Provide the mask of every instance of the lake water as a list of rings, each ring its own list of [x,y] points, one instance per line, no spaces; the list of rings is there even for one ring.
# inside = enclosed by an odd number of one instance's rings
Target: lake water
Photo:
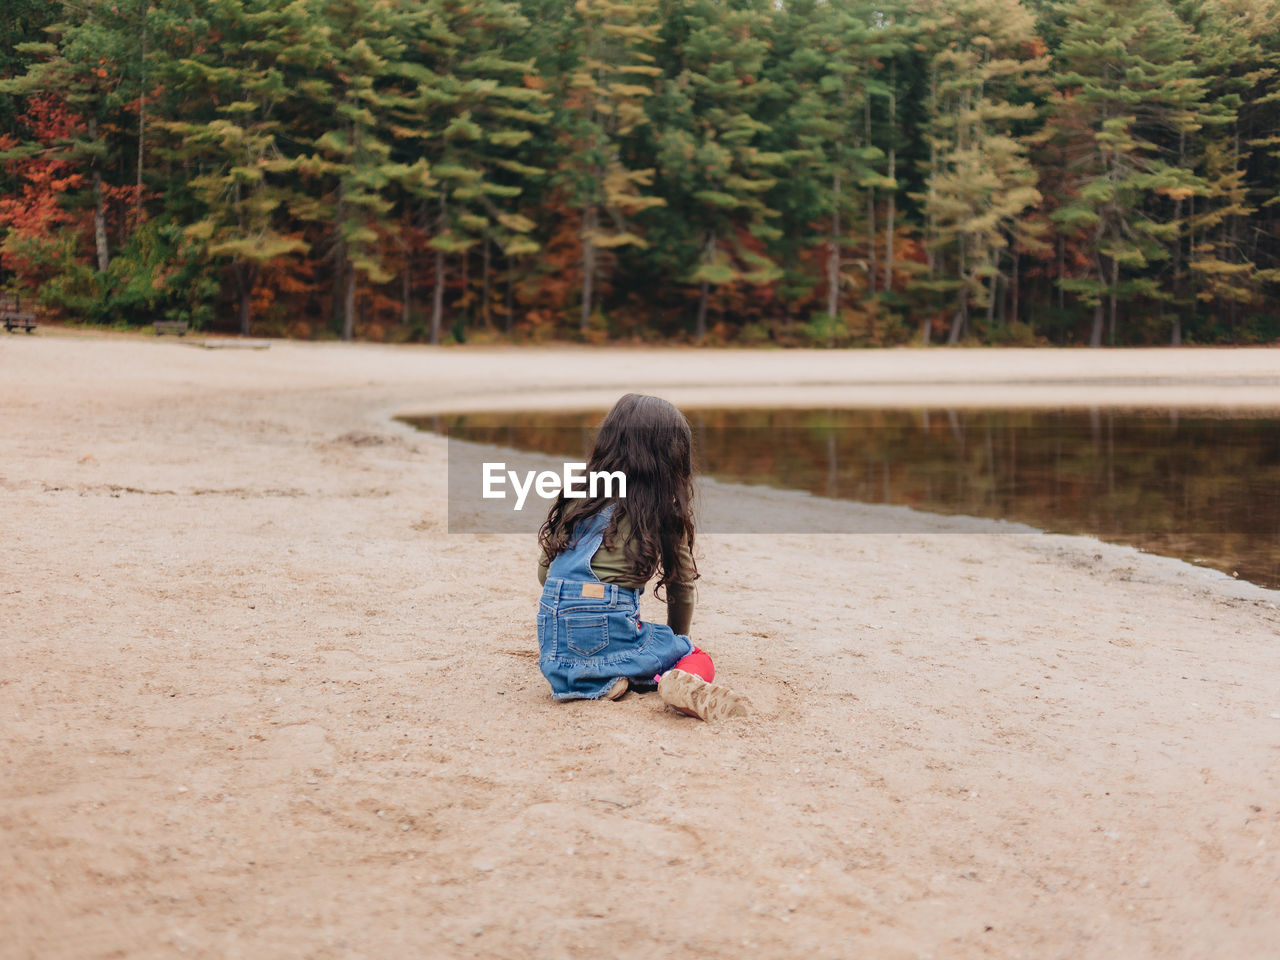
[[[1280,416],[1273,412],[1253,416],[1207,411],[1094,408],[1081,410],[811,409],[685,409],[695,433],[698,471],[722,481],[761,484],[861,502],[902,505],[925,511],[1018,521],[1052,532],[1087,534],[1213,567],[1265,586],[1280,587]],[[583,460],[603,411],[587,413],[487,413],[410,419],[413,425],[468,440]]]

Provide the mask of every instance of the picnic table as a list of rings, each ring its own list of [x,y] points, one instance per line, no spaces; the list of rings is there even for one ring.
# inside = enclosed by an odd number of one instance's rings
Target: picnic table
[[[4,325],[7,332],[12,332],[20,327],[29,333],[37,326],[34,310],[29,309],[24,310],[20,295],[11,293],[0,293],[0,320]]]

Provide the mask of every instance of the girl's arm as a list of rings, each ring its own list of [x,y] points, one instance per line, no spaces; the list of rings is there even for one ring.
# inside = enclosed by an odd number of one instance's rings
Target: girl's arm
[[[689,635],[695,603],[696,592],[693,581],[668,583],[666,590],[667,598],[667,624],[676,634]],[[681,548],[679,555],[681,570],[694,570],[691,550],[685,542]]]
[[[669,584],[666,591],[667,595],[667,622],[674,633],[688,636],[695,604],[695,589],[693,584]]]

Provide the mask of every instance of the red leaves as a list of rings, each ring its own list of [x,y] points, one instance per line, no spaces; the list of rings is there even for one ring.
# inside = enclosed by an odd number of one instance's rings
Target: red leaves
[[[84,178],[69,161],[60,160],[51,145],[46,155],[6,161],[5,169],[21,183],[17,192],[0,195],[0,225],[8,228],[10,240],[0,254],[0,264],[24,277],[40,269],[25,256],[12,251],[30,250],[33,245],[41,245],[61,226],[75,222],[75,217],[60,203],[63,196],[82,187]],[[34,140],[48,144],[71,137],[84,126],[80,118],[63,104],[47,94],[28,98],[26,111],[19,119],[30,131]],[[0,139],[0,148],[10,149],[18,145],[17,137],[5,136]]]

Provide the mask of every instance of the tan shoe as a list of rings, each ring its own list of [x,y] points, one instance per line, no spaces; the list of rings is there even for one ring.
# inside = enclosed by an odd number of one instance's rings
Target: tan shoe
[[[735,693],[721,684],[709,683],[696,675],[680,670],[672,669],[661,677],[658,688],[659,695],[665,703],[680,712],[708,721],[748,715],[751,711],[750,702],[745,696]]]
[[[619,699],[629,690],[629,681],[625,678],[618,678],[613,685],[600,699],[614,701]]]

